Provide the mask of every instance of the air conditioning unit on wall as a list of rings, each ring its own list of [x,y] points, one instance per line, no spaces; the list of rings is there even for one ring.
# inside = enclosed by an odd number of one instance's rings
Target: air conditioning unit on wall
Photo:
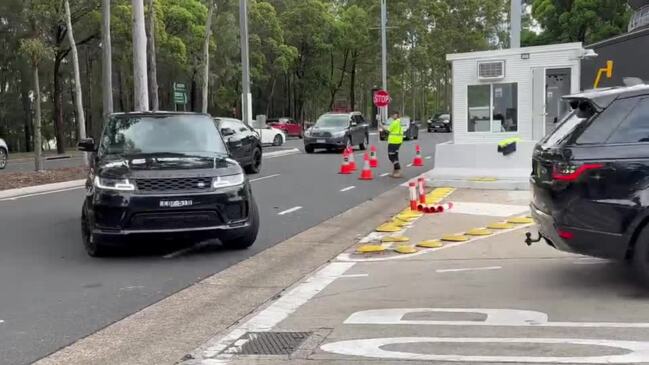
[[[505,76],[505,61],[488,61],[484,62],[478,62],[478,80],[494,80],[503,79]]]

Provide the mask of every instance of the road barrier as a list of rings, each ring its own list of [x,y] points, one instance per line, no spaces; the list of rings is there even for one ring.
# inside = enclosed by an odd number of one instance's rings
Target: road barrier
[[[412,180],[409,184],[410,205],[410,210],[414,212],[418,210],[417,193],[416,187],[416,183]]]
[[[418,182],[419,203],[420,204],[426,204],[427,202],[427,198],[425,192],[425,178],[423,177],[419,177],[417,182]]]

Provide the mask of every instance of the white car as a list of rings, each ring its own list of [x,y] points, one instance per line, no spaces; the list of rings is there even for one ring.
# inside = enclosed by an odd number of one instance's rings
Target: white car
[[[8,158],[8,147],[6,143],[3,139],[0,138],[0,170],[4,169],[6,167]]]
[[[267,145],[280,146],[284,144],[286,140],[286,135],[282,130],[268,126],[265,128],[255,128],[255,130],[260,137],[263,145]]]

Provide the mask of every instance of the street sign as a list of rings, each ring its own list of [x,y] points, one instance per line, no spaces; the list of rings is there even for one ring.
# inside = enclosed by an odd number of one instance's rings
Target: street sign
[[[374,104],[379,108],[383,108],[387,107],[390,103],[391,102],[391,98],[388,92],[384,90],[378,90],[374,95],[373,100]]]
[[[174,83],[173,86],[173,95],[174,103],[177,104],[186,105],[188,101],[186,86],[184,83]]]

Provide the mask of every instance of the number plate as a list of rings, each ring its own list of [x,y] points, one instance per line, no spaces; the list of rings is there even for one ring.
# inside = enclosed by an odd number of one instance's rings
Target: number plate
[[[324,139],[319,139],[318,138],[317,143],[326,143],[326,140]]]
[[[175,208],[188,207],[193,205],[193,201],[191,200],[175,200],[173,201],[160,201],[160,207],[167,208]]]

